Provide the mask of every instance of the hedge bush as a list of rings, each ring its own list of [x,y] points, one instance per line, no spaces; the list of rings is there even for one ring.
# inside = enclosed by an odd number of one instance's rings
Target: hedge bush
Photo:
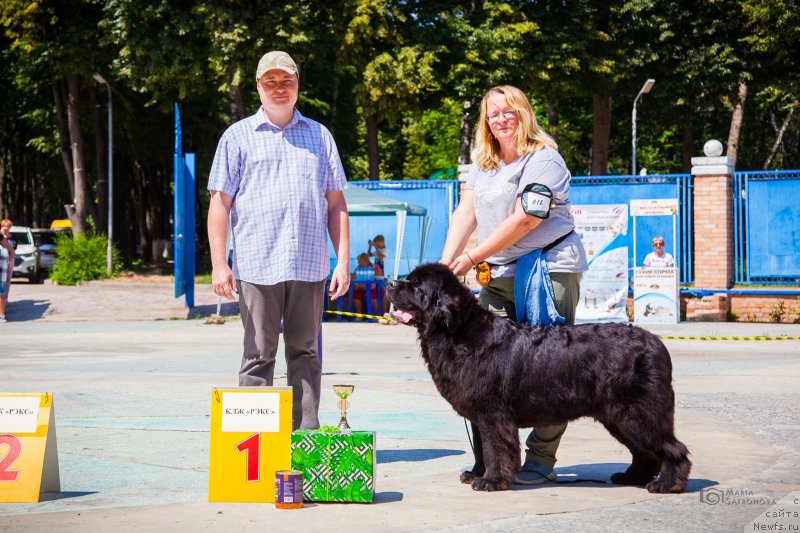
[[[54,282],[60,285],[75,285],[79,283],[92,280],[108,278],[106,252],[107,254],[107,239],[105,235],[78,234],[73,238],[67,235],[62,236],[57,240],[56,247],[57,256],[50,277]],[[114,272],[118,272],[120,267],[119,254],[115,247],[112,251]]]

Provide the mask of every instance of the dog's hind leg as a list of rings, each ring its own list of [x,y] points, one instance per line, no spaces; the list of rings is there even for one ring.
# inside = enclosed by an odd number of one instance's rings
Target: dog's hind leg
[[[633,440],[627,438],[619,428],[612,424],[607,422],[603,422],[604,426],[614,437],[628,448],[632,455],[632,462],[625,472],[619,472],[612,474],[611,479],[612,484],[625,485],[645,486],[658,474],[660,463],[659,459],[655,453],[644,450],[635,444]]]
[[[473,490],[490,491],[507,490],[509,486],[515,479],[520,466],[520,446],[518,429],[516,425],[507,420],[493,420],[488,423],[477,423],[481,436],[483,457],[486,469],[483,477],[475,478],[472,483]]]
[[[475,423],[470,422],[473,440],[472,443],[475,463],[471,470],[464,471],[460,477],[461,482],[467,484],[471,484],[475,479],[483,476],[485,472],[485,465],[483,455],[483,446],[480,432]]]
[[[664,440],[662,447],[662,459],[659,477],[646,485],[647,490],[652,493],[679,493],[684,491],[688,483],[688,479],[691,468],[691,462],[688,458],[688,448],[673,435],[669,435]]]

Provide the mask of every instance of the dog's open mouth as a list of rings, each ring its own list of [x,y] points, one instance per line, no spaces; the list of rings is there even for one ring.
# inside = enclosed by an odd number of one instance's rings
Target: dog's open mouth
[[[398,321],[404,324],[409,324],[413,322],[416,318],[416,312],[410,311],[406,311],[395,309],[392,314]]]

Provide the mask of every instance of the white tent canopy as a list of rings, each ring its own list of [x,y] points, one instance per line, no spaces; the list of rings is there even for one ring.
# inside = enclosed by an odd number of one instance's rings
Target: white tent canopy
[[[385,196],[376,192],[352,185],[344,191],[349,216],[397,216],[397,232],[392,279],[397,279],[399,273],[402,245],[404,237],[406,220],[408,215],[421,217],[420,230],[420,239],[419,262],[422,262],[427,237],[430,227],[430,220],[427,216],[427,210],[423,207]]]

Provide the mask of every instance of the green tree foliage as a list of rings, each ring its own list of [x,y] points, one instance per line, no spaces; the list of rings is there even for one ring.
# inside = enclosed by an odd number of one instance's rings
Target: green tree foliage
[[[417,116],[412,115],[403,120],[402,136],[406,141],[405,159],[402,176],[406,179],[425,179],[435,171],[454,166],[458,156],[460,123],[462,111],[461,105],[457,102],[451,100],[440,108],[426,111]]]

